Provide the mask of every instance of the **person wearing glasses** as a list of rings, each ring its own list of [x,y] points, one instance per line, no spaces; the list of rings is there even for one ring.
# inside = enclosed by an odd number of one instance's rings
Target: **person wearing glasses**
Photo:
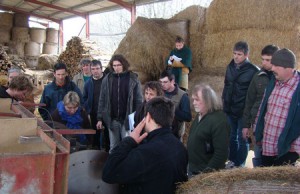
[[[137,107],[141,105],[143,100],[140,81],[138,79],[138,75],[129,70],[130,64],[123,55],[117,54],[112,56],[108,66],[112,71],[105,76],[102,82],[100,95],[98,107],[97,121],[97,129],[102,129],[103,123],[104,122],[109,130],[110,144],[110,152],[120,141],[120,140],[129,135],[129,124],[128,115],[136,111]]]

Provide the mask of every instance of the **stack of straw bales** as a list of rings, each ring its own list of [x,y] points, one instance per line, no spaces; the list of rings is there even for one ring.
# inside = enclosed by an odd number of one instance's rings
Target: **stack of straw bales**
[[[115,54],[123,54],[127,59],[131,65],[131,69],[139,74],[139,78],[142,83],[146,81],[158,79],[159,74],[166,68],[165,61],[170,51],[174,46],[175,35],[171,34],[166,27],[153,20],[145,18],[139,17],[138,18],[128,31],[124,39],[120,43],[118,48],[115,52]]]
[[[53,28],[47,28],[46,31],[46,41],[43,45],[43,48],[42,53],[45,54],[57,54],[58,52],[58,30],[57,30]]]
[[[300,1],[296,0],[266,0],[262,1],[258,0],[214,0],[211,4],[207,11],[206,22],[207,20],[207,33],[204,44],[204,52],[200,55],[203,59],[203,71],[208,74],[224,74],[226,66],[232,57],[232,49],[235,42],[242,40],[247,41],[250,46],[250,60],[256,64],[260,64],[260,53],[263,47],[269,44],[275,44],[282,48],[285,47],[293,50],[298,58],[300,58],[300,49],[299,45],[300,41],[299,35],[300,19]]]
[[[41,53],[41,47],[46,40],[46,30],[41,28],[30,28],[29,31],[30,37],[30,41],[25,44],[25,49],[24,47],[25,53],[25,61],[29,68],[36,68],[38,65],[38,60]]]
[[[280,167],[258,168],[250,169],[244,168],[240,168],[229,170],[225,170],[217,172],[211,173],[201,174],[194,177],[187,182],[179,186],[176,193],[181,194],[192,194],[199,193],[197,194],[233,193],[300,193],[300,168],[291,166],[282,166]]]
[[[72,37],[72,39],[67,42],[67,46],[66,50],[62,52],[59,56],[58,61],[67,65],[69,75],[72,77],[80,71],[80,70],[78,67],[79,63],[82,58],[86,58],[90,57],[89,51],[85,49],[84,45],[82,44],[82,40],[78,37]]]

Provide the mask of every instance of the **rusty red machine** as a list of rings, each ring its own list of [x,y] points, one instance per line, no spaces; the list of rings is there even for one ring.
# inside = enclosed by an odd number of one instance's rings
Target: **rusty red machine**
[[[88,150],[79,152],[70,157],[70,143],[58,132],[50,127],[20,104],[11,101],[11,99],[0,99],[0,189],[0,193],[37,194],[92,193],[118,194],[118,185],[110,185],[103,182],[101,178],[103,166],[108,154],[97,150]],[[69,130],[62,130],[61,133],[69,133]]]

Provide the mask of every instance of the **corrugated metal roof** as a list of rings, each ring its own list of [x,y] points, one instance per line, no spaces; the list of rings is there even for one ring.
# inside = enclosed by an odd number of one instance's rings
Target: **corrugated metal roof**
[[[165,1],[167,0],[0,0],[0,10],[9,11],[28,14],[32,16],[43,18],[57,22],[66,19],[73,17],[78,16],[84,17],[92,13],[98,13],[120,9],[124,8],[130,10],[130,8],[135,2],[135,5],[139,5],[157,2]]]

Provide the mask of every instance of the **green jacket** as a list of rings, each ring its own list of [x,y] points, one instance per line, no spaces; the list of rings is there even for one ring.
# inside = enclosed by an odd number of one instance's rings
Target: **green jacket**
[[[176,49],[176,48],[171,51],[169,56],[166,60],[166,64],[168,64],[169,57],[174,55],[182,59],[181,63],[185,65],[189,70],[191,73],[192,69],[192,53],[190,49],[185,45],[181,50]],[[172,68],[172,73],[174,74],[176,83],[180,83],[182,71],[182,68]]]
[[[263,69],[262,69],[254,75],[248,89],[247,94],[243,116],[244,121],[243,128],[250,128],[251,126],[254,122],[260,105],[264,94],[265,89],[267,86],[271,77],[272,72],[269,72]]]
[[[189,160],[189,171],[194,172],[209,171],[213,169],[217,170],[225,167],[225,163],[228,157],[229,137],[230,127],[227,121],[226,115],[221,111],[217,111],[215,112],[209,113],[203,117],[199,122],[198,117],[194,120],[191,127],[187,145]],[[213,148],[211,152],[207,152],[207,143]]]

